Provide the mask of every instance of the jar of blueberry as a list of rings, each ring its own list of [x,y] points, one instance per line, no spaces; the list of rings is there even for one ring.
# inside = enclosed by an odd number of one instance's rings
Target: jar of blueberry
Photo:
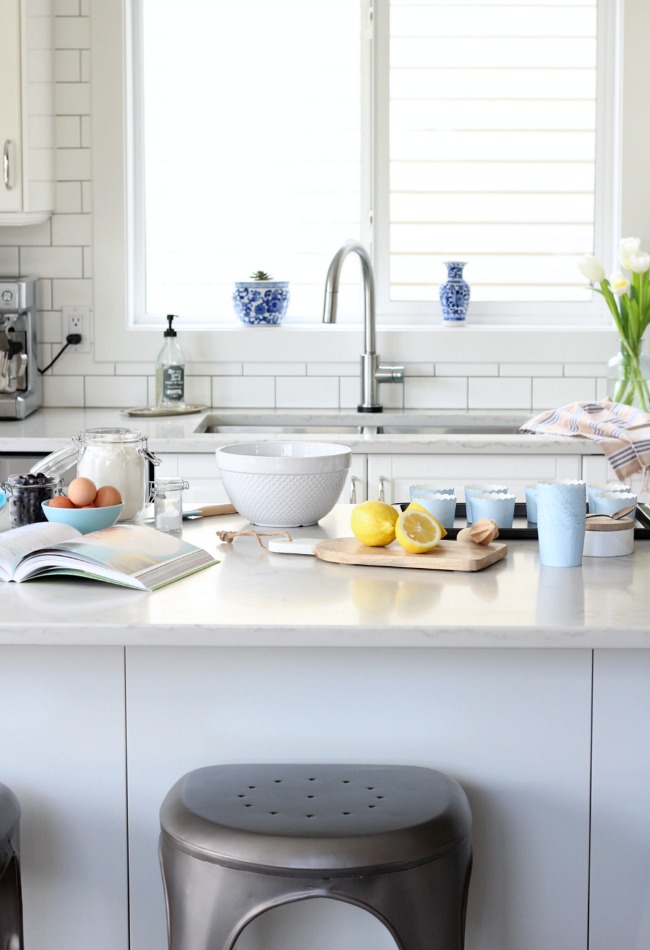
[[[42,473],[36,474],[28,473],[9,476],[5,486],[9,501],[11,527],[13,528],[47,520],[42,509],[42,502],[48,500],[61,493],[62,480],[61,476],[48,476]]]

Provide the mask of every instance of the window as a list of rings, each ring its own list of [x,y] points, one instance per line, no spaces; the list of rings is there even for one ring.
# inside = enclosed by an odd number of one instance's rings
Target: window
[[[465,275],[471,284],[473,317],[521,321],[528,310],[546,317],[592,300],[575,267],[579,255],[603,242],[612,210],[603,199],[613,191],[611,177],[597,177],[596,156],[607,159],[602,142],[613,144],[605,89],[614,87],[609,74],[598,84],[598,66],[610,62],[598,30],[598,0],[374,0],[321,0],[133,0],[136,97],[135,297],[138,322],[159,324],[162,313],[174,312],[199,324],[230,319],[232,283],[261,268],[291,282],[290,322],[320,321],[325,272],[332,254],[347,237],[360,237],[374,246],[380,314],[411,319],[430,314],[447,259],[468,261]],[[358,313],[357,276],[346,267],[342,315]],[[604,38],[613,43],[610,22]]]

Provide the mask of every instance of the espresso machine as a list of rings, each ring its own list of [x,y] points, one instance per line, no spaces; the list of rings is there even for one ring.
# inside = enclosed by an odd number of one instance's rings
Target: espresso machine
[[[42,380],[37,367],[37,344],[35,299],[36,277],[0,277],[0,420],[23,419],[37,409],[42,404]]]

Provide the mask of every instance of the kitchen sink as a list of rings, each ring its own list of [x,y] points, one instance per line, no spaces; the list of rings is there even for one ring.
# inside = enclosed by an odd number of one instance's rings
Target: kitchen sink
[[[329,414],[305,413],[299,416],[295,414],[209,414],[203,419],[195,432],[218,434],[239,434],[250,433],[288,435],[452,435],[516,435],[523,420],[505,419],[467,414],[442,417],[438,414],[426,414],[389,412],[380,414],[346,413]]]

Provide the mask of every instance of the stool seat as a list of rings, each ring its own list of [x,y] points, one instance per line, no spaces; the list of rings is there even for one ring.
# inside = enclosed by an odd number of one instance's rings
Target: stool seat
[[[19,858],[20,816],[20,806],[17,798],[7,786],[0,784],[0,948],[10,950],[23,950],[23,917],[21,879]]]
[[[181,778],[167,796],[161,810],[162,827],[182,849],[200,857],[233,866],[289,870],[318,874],[410,867],[432,859],[435,854],[468,836],[471,819],[465,795],[459,785],[441,773],[420,767],[325,765],[255,765],[222,765],[198,769]]]
[[[471,813],[464,792],[454,780],[439,772],[422,767],[383,765],[250,764],[209,766],[187,773],[170,789],[161,807],[160,859],[165,893],[170,950],[233,950],[239,934],[254,918],[275,906],[316,897],[334,898],[363,908],[383,922],[401,950],[463,950],[467,896],[472,862]]]

